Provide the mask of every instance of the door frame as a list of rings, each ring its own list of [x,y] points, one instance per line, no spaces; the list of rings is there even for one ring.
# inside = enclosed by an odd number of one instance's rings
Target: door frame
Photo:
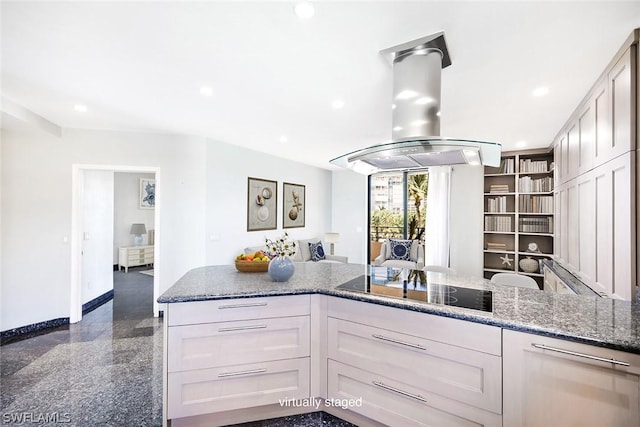
[[[156,187],[154,217],[155,236],[154,247],[153,305],[153,317],[159,317],[160,305],[156,302],[159,295],[159,284],[162,271],[160,267],[161,251],[159,243],[161,236],[160,218],[162,197],[161,172],[160,167],[140,166],[110,165],[72,164],[72,203],[71,226],[71,251],[70,286],[70,323],[78,323],[82,318],[82,305],[81,288],[82,266],[81,256],[82,248],[83,217],[82,212],[84,197],[84,171],[104,171],[134,173],[155,173]]]

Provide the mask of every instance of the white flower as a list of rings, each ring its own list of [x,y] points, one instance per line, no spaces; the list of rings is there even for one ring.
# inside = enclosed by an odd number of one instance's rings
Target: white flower
[[[274,241],[268,238],[265,238],[265,245],[270,253],[271,258],[278,256],[284,257],[285,256],[293,256],[296,252],[296,245],[294,241],[288,241],[289,236],[287,232],[285,232],[282,237],[279,238]]]

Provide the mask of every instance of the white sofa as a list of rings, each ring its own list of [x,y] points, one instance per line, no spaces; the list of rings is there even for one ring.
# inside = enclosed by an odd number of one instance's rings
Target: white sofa
[[[410,259],[408,260],[393,259],[392,257],[390,240],[386,240],[381,246],[380,255],[373,260],[373,265],[377,266],[401,268],[407,268],[417,270],[421,270],[425,267],[424,262],[424,248],[420,242],[413,239],[410,251]],[[403,239],[394,239],[398,241]]]
[[[295,262],[313,262],[311,259],[311,253],[309,249],[309,243],[316,243],[322,240],[318,238],[311,238],[313,239],[295,240],[296,246],[296,252],[292,259]],[[325,251],[325,259],[317,262],[328,263],[348,263],[348,257],[345,256],[331,255],[326,252],[328,249],[329,245],[323,242],[323,248]],[[245,253],[253,253],[260,250],[265,251],[265,245],[260,246],[256,246],[243,248]]]

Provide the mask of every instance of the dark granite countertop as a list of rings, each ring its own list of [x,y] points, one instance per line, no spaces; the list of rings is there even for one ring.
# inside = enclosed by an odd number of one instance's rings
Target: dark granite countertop
[[[439,275],[439,280],[450,285],[493,291],[493,312],[487,312],[416,301],[343,290],[336,287],[366,273],[366,265],[330,263],[296,263],[296,273],[287,283],[272,282],[267,273],[240,273],[232,266],[210,266],[193,269],[187,273],[157,299],[159,303],[168,303],[299,294],[323,294],[485,324],[640,354],[640,305],[624,301],[594,296],[560,294],[491,284],[487,279]]]

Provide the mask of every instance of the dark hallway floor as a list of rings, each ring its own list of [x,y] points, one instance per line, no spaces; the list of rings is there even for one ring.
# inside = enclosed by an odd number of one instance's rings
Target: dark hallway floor
[[[6,344],[0,347],[0,425],[54,425],[61,424],[73,426],[161,426],[162,419],[162,319],[152,317],[153,278],[130,269],[129,273],[114,272],[114,299],[84,316],[81,322],[52,329],[38,336]]]

